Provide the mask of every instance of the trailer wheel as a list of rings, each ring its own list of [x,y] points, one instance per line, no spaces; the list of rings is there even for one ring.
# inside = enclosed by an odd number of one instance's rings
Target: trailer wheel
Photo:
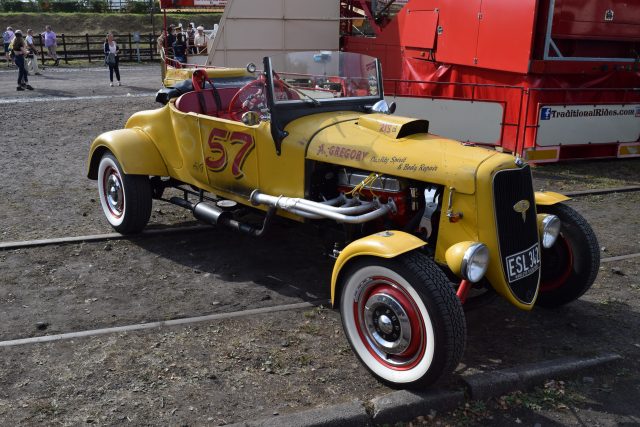
[[[432,260],[415,251],[392,259],[364,257],[353,262],[345,271],[343,276],[340,306],[343,326],[351,347],[365,367],[381,381],[392,387],[421,388],[433,383],[444,374],[453,371],[462,357],[466,339],[466,324],[462,307],[449,281]]]
[[[556,242],[550,249],[542,249],[542,259],[541,282],[537,304],[543,307],[550,308],[558,307],[573,301],[583,295],[592,285],[598,272],[600,263],[600,248],[594,232],[585,219],[578,212],[563,203],[550,206],[538,206],[539,212],[557,215],[562,223],[560,233]]]
[[[139,233],[146,225],[150,217],[152,202],[150,181],[148,176],[123,174],[120,164],[113,154],[107,152],[101,158],[98,170],[98,186],[100,202],[104,213],[111,226],[117,231],[123,234]]]

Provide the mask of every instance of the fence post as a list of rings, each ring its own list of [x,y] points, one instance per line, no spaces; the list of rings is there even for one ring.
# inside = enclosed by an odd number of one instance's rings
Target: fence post
[[[39,38],[38,36],[39,42],[40,53],[41,57],[42,61],[41,61],[43,69],[44,69],[44,63],[45,59],[43,42],[42,37],[42,35],[41,34]]]
[[[88,61],[91,62],[91,53],[90,46],[89,37],[88,33],[85,33],[86,42],[88,58]]]
[[[150,34],[150,60],[153,61],[154,51],[154,34]]]
[[[128,33],[129,51],[129,58],[130,62],[133,62],[133,53],[132,36],[130,32]]]
[[[64,57],[65,64],[68,64],[68,56],[66,44],[65,38],[65,34],[64,33],[61,35],[63,47]]]

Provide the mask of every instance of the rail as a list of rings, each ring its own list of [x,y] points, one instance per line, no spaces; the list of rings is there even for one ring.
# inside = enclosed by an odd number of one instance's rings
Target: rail
[[[205,225],[197,225],[195,226],[180,226],[152,229],[148,229],[137,235],[123,235],[117,232],[92,235],[71,236],[56,238],[49,238],[33,240],[0,242],[0,251],[7,251],[19,249],[26,249],[47,246],[56,246],[70,244],[80,244],[90,242],[97,242],[117,240],[130,240],[134,239],[176,234],[181,233],[201,233],[212,228]],[[570,192],[564,192],[564,194],[570,197],[583,197],[593,195],[601,195],[617,193],[636,192],[640,191],[640,186],[632,185],[634,186],[617,187],[574,191]],[[611,257],[609,261],[616,261],[622,259],[640,257],[640,253],[634,253],[634,254]],[[331,203],[325,203],[327,206]]]

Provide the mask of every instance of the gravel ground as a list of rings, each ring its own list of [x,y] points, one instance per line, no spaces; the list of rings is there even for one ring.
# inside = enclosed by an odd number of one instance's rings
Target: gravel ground
[[[389,392],[360,366],[344,338],[337,312],[320,308],[283,312],[183,326],[2,349],[0,368],[0,423],[6,425],[116,423],[188,425],[221,424],[377,396]],[[226,312],[328,298],[327,278],[331,269],[322,239],[304,228],[280,222],[268,237],[257,241],[223,229],[206,229],[200,232],[0,252],[0,340]],[[35,92],[15,93],[15,71],[0,71],[0,110],[5,121],[2,155],[0,159],[0,242],[111,232],[98,204],[95,182],[85,178],[86,157],[91,140],[101,132],[121,127],[132,112],[156,107],[152,95],[159,83],[159,70],[151,67],[123,67],[123,87],[109,88],[105,69],[48,69],[33,81]],[[442,388],[460,388],[460,376],[566,355],[592,355],[601,351],[615,351],[626,357],[619,365],[562,387],[585,399],[557,400],[568,408],[512,404],[514,399],[484,403],[449,414],[427,414],[415,423],[506,425],[516,423],[611,425],[627,422],[639,413],[632,398],[640,393],[640,343],[639,262],[637,258],[603,265],[594,287],[582,299],[561,310],[520,312],[499,300],[480,310],[467,313],[469,340],[463,361],[455,374],[441,383]],[[640,192],[584,197],[568,202],[589,220],[598,236],[604,257],[640,252],[640,226],[637,214]],[[640,160],[587,162],[539,167],[534,170],[536,188],[571,190],[640,184]],[[165,204],[155,204],[150,227],[194,224],[191,215]],[[53,97],[99,96],[95,99],[53,100]]]

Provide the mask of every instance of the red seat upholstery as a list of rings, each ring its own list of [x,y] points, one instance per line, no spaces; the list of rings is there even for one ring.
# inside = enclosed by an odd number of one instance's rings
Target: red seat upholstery
[[[199,92],[194,91],[183,94],[177,99],[175,104],[177,109],[183,112],[187,113],[191,112],[200,114],[204,114],[213,116],[226,117],[229,104],[231,100],[240,88],[220,88],[218,91],[221,102],[221,111],[217,111],[213,89],[206,89]]]
[[[183,94],[176,101],[176,108],[181,111],[187,113],[191,112],[201,114],[216,115],[217,109],[213,92],[213,90],[209,89],[198,92],[194,91]]]

